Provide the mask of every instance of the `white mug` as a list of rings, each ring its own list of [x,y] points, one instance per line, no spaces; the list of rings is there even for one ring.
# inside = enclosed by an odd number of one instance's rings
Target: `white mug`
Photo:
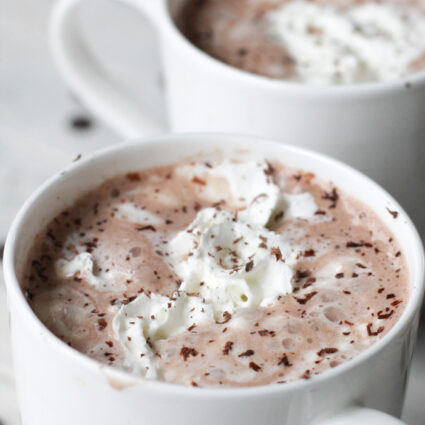
[[[169,129],[177,132],[204,131],[236,133],[267,137],[320,151],[338,158],[361,170],[380,183],[401,201],[421,230],[425,232],[425,217],[417,207],[418,201],[425,198],[425,72],[420,72],[391,82],[344,86],[316,87],[270,79],[233,68],[209,56],[186,40],[175,24],[174,19],[184,0],[118,0],[129,5],[149,18],[157,32],[161,51]],[[93,113],[127,139],[157,133],[164,130],[161,124],[153,121],[132,98],[104,74],[89,52],[79,31],[78,10],[87,0],[60,0],[55,7],[51,21],[50,40],[54,58],[65,80]]]
[[[342,163],[319,154],[292,146],[255,138],[206,134],[181,135],[154,138],[115,146],[75,162],[45,183],[25,204],[14,221],[6,243],[4,262],[17,388],[23,425],[118,425],[311,425],[393,425],[402,424],[396,417],[400,417],[417,328],[424,287],[424,263],[423,248],[418,234],[408,216],[392,197],[370,179]],[[106,179],[118,174],[169,163],[199,152],[210,152],[218,149],[224,152],[247,150],[257,158],[272,158],[293,167],[310,171],[323,179],[337,182],[340,188],[370,206],[390,229],[401,245],[409,269],[411,293],[403,314],[391,330],[371,347],[353,359],[308,380],[300,380],[280,385],[226,389],[187,387],[140,378],[99,363],[73,349],[52,334],[35,315],[23,294],[22,279],[29,252],[35,238],[53,217],[70,206],[82,195]],[[396,220],[386,209],[399,211]]]

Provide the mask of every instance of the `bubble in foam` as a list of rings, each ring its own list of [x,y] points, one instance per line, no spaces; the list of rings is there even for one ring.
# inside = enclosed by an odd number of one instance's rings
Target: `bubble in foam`
[[[329,306],[324,309],[324,316],[330,321],[334,323],[339,322],[342,320],[344,320],[345,316],[344,312],[340,309],[336,307],[332,306]]]

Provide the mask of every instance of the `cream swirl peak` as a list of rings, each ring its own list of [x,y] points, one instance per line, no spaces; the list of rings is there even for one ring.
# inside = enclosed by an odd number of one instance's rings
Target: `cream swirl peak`
[[[243,220],[228,211],[219,211],[209,208],[201,211],[189,228],[179,233],[170,243],[171,254],[169,258],[172,267],[182,280],[181,290],[191,293],[196,293],[213,306],[218,321],[223,314],[232,313],[238,308],[271,305],[278,297],[292,292],[293,267],[300,248],[292,245],[282,236],[262,226]]]

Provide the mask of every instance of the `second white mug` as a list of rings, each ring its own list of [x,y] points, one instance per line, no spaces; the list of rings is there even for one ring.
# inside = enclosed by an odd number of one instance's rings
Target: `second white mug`
[[[418,200],[425,198],[425,169],[422,164],[425,160],[425,72],[420,72],[391,82],[344,86],[316,87],[270,79],[233,68],[209,56],[190,43],[181,33],[175,23],[175,18],[184,0],[119,0],[147,16],[158,32],[165,79],[165,92],[169,124],[171,131],[207,131],[246,134],[283,140],[329,154],[345,161],[365,172],[392,192],[406,207],[421,230],[425,230],[425,220],[417,207]],[[52,13],[50,39],[54,57],[65,80],[91,111],[125,138],[130,138],[157,133],[164,130],[163,125],[153,121],[130,96],[105,76],[84,43],[78,28],[78,8],[88,0],[60,0]]]

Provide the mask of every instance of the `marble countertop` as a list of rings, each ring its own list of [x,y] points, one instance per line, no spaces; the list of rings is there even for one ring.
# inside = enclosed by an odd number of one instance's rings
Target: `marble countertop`
[[[9,225],[19,207],[30,193],[48,177],[81,153],[89,152],[120,141],[119,137],[91,117],[69,92],[61,80],[52,62],[48,49],[46,29],[48,17],[53,0],[2,0],[0,7],[0,238],[0,247],[3,245]],[[81,18],[82,29],[97,50],[111,74],[132,90],[151,113],[164,120],[163,100],[160,85],[160,70],[154,35],[148,24],[141,18],[123,6],[100,0],[92,0],[84,10]],[[0,264],[0,425],[16,425],[20,424],[13,382],[7,320],[5,292]],[[415,352],[403,418],[410,425],[425,425],[425,317],[423,317],[418,346]],[[95,17],[96,27],[88,29],[90,20]],[[116,31],[110,31],[111,24],[115,26]]]

